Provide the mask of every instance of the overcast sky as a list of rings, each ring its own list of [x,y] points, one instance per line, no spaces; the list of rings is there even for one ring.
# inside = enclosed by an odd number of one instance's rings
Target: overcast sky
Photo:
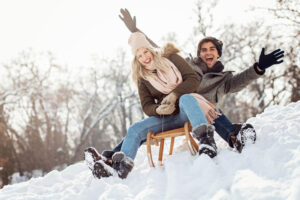
[[[37,51],[52,51],[57,58],[61,59],[64,63],[72,65],[79,65],[89,62],[92,54],[103,56],[107,56],[112,55],[119,47],[124,48],[129,50],[127,43],[129,32],[121,21],[118,16],[120,8],[128,8],[132,14],[136,15],[138,26],[156,41],[171,32],[175,32],[180,40],[189,36],[192,32],[193,26],[197,24],[197,19],[193,10],[195,7],[195,0],[147,0],[108,0],[104,1],[98,0],[0,0],[0,23],[1,27],[0,36],[0,62],[4,62],[16,56],[18,52],[28,48],[32,48]],[[218,15],[216,17],[220,22],[223,20],[235,20],[238,24],[248,17],[245,11],[249,6],[258,4],[259,0],[221,0],[220,2]]]

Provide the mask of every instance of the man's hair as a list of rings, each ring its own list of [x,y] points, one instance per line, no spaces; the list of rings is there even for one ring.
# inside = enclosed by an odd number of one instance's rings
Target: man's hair
[[[214,44],[217,50],[220,57],[221,57],[222,53],[222,48],[223,44],[222,41],[219,40],[213,37],[206,37],[202,39],[201,39],[198,44],[197,55],[199,58],[200,56],[200,54],[201,48],[204,43],[211,42]]]

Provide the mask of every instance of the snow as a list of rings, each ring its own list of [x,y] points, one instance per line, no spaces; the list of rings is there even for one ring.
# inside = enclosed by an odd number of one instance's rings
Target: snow
[[[28,181],[28,177],[33,177],[35,178],[43,176],[43,174],[42,170],[34,170],[31,172],[24,172],[23,176],[22,174],[21,176],[19,172],[14,173],[11,178],[11,184],[14,184],[22,182]]]
[[[263,113],[251,118],[247,122],[253,124],[257,132],[257,140],[255,144],[247,144],[241,154],[231,150],[217,137],[218,154],[213,160],[206,156],[191,156],[188,151],[178,152],[171,156],[164,155],[164,167],[149,168],[145,144],[141,147],[135,160],[135,167],[126,180],[122,180],[115,176],[99,180],[93,178],[90,171],[84,162],[74,164],[61,171],[54,170],[43,177],[32,179],[26,182],[5,186],[0,192],[0,200],[74,200],[137,199],[209,199],[218,200],[253,199],[257,200],[264,199],[278,200],[282,199],[296,200],[300,198],[300,101],[286,106],[274,106],[269,108]],[[154,160],[157,161],[158,148],[153,145]],[[167,148],[170,143],[166,142],[165,152],[168,152]],[[179,145],[180,141],[176,140],[174,144]]]

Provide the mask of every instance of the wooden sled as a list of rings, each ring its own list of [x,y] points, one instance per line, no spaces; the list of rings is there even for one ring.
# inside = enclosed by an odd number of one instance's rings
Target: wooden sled
[[[192,130],[192,128],[189,122],[186,122],[182,128],[175,129],[158,133],[150,132],[148,132],[147,137],[147,155],[150,167],[155,167],[155,165],[152,158],[151,147],[151,142],[153,141],[156,146],[159,146],[158,141],[160,141],[159,155],[158,160],[161,167],[162,165],[164,146],[164,142],[166,138],[171,138],[170,148],[169,153],[169,155],[172,155],[174,145],[175,137],[180,136],[186,136],[185,141],[192,155],[196,155],[198,151],[198,145],[190,134]]]

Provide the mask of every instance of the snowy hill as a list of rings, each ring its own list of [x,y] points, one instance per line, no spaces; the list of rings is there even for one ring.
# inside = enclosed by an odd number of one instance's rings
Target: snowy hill
[[[246,146],[241,155],[232,151],[217,137],[218,155],[214,159],[204,156],[191,156],[188,151],[178,152],[171,156],[164,156],[164,167],[150,168],[147,161],[145,144],[141,147],[135,160],[135,167],[127,179],[123,180],[116,177],[105,178],[101,180],[93,179],[90,171],[83,162],[72,165],[60,172],[55,170],[40,178],[34,178],[29,181],[4,187],[0,192],[0,200],[74,200],[135,199],[212,199],[216,200],[249,199],[284,199],[295,200],[300,199],[300,101],[296,103],[292,103],[285,107],[277,106],[269,108],[263,113],[247,121],[253,124],[257,132],[257,140],[256,144]],[[154,150],[156,156],[157,148],[153,146]],[[177,141],[176,145],[180,145],[180,141]]]

